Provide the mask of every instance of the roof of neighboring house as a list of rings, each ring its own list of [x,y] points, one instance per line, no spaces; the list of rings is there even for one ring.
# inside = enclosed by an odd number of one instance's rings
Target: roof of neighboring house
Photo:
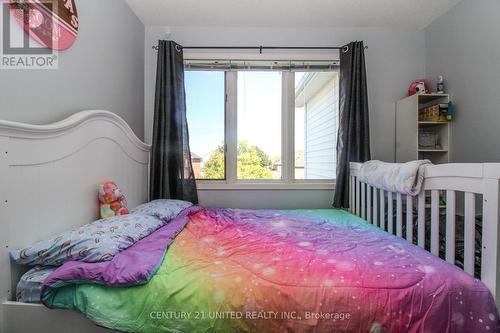
[[[297,151],[295,154],[295,168],[304,168],[304,151]],[[282,166],[282,164],[281,160],[274,162],[273,165],[274,168],[280,166]]]
[[[191,152],[191,159],[196,159],[203,160],[203,158],[195,153],[193,152]]]

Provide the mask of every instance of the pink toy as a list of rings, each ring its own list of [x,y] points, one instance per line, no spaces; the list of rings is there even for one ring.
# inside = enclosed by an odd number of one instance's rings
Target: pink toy
[[[127,207],[127,203],[123,191],[118,187],[114,181],[106,181],[98,186],[98,195],[100,206],[100,210],[101,218],[109,218],[115,216],[128,214],[129,212]]]
[[[408,90],[408,95],[411,96],[417,94],[422,94],[427,93],[429,92],[429,88],[427,82],[424,80],[416,80],[412,82]]]

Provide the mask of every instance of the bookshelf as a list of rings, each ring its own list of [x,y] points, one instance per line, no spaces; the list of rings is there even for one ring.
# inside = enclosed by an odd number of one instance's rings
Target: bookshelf
[[[429,159],[435,164],[450,163],[451,147],[451,131],[452,121],[419,121],[419,110],[438,104],[448,104],[450,97],[448,94],[421,94],[407,97],[397,102],[396,107],[396,125],[395,158],[396,162],[406,162],[418,159]],[[428,144],[429,140],[436,143],[433,147]]]

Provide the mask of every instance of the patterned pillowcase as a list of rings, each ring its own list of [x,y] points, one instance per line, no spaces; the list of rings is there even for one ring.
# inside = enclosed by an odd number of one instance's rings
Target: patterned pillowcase
[[[42,284],[45,279],[54,271],[55,271],[56,267],[50,266],[44,266],[36,265],[31,269],[24,274],[17,285],[16,292],[16,299],[18,302],[35,303],[40,303],[40,296]]]
[[[142,238],[145,237],[164,225],[163,221],[155,216],[135,214],[116,216],[109,219],[102,219],[60,234],[52,238],[40,241],[29,247],[9,252],[12,258],[17,264],[32,265],[46,265],[59,266],[68,261],[74,261],[97,262],[111,260],[116,253],[126,249]]]
[[[164,222],[168,222],[174,218],[183,210],[193,205],[191,202],[184,201],[180,200],[166,199],[158,199],[138,206],[130,211],[133,214],[141,214],[154,216],[164,221]]]

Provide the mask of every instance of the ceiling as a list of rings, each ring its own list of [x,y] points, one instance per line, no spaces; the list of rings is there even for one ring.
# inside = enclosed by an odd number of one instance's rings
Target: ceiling
[[[462,0],[125,0],[146,26],[239,26],[262,27],[325,27],[331,26],[362,27],[424,28]]]

